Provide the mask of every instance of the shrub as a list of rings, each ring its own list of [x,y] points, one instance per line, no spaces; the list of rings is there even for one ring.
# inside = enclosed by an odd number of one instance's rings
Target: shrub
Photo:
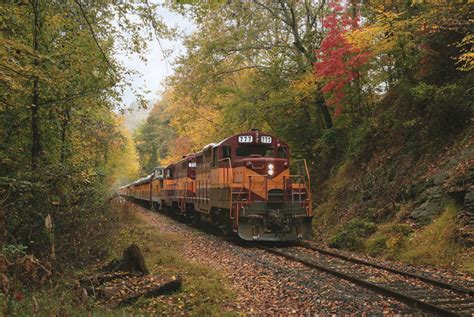
[[[436,136],[454,133],[460,130],[469,123],[470,114],[470,101],[473,98],[466,95],[466,89],[462,85],[454,84],[449,84],[442,86],[430,85],[421,83],[411,89],[411,91],[415,99],[416,111],[419,113],[429,135]]]
[[[366,252],[372,256],[383,254],[391,256],[398,254],[403,246],[407,236],[411,233],[411,229],[408,225],[404,224],[390,224],[383,226],[379,227],[378,231],[371,236],[365,243]]]
[[[329,244],[331,247],[352,250],[361,250],[363,247],[365,238],[369,236],[376,231],[376,224],[372,222],[365,220],[358,219],[354,219],[344,224],[335,234],[330,240]]]
[[[387,249],[387,242],[389,238],[385,235],[375,233],[373,237],[371,237],[365,242],[366,251],[369,255],[374,256],[381,254],[385,250]]]

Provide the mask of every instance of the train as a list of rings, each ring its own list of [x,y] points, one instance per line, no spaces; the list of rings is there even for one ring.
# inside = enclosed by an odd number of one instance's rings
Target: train
[[[156,167],[151,174],[119,188],[119,195],[149,207],[155,210],[161,210],[191,223],[207,222],[220,229],[225,234],[237,234],[240,239],[251,241],[294,241],[311,238],[312,232],[312,206],[310,182],[308,168],[305,160],[290,160],[290,147],[280,139],[256,129],[249,131],[233,135],[217,143],[212,143],[203,147],[201,151],[183,156],[182,159],[167,166]]]

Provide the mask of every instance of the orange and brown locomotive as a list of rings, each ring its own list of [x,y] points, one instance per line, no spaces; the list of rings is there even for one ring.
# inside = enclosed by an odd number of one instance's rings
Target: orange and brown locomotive
[[[155,168],[154,173],[120,188],[119,193],[134,200],[145,203],[155,208],[164,210],[195,223],[204,221],[219,227],[226,233],[236,232],[239,237],[245,240],[276,241],[292,241],[311,237],[312,204],[308,169],[304,160],[290,162],[290,153],[289,146],[274,136],[253,129],[250,131],[234,135],[216,144],[209,144],[199,152],[183,157],[183,159],[168,166]]]

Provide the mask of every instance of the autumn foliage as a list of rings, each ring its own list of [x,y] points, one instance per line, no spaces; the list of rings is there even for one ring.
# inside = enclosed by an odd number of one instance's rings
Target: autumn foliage
[[[315,75],[324,81],[321,91],[329,95],[327,103],[336,107],[334,115],[338,116],[344,106],[345,88],[360,77],[360,70],[368,61],[370,57],[370,52],[364,51],[350,43],[346,38],[346,34],[351,31],[359,28],[360,18],[359,13],[350,13],[342,5],[337,2],[330,3],[331,13],[322,20],[322,25],[327,29],[327,33],[321,44],[320,48],[315,51],[317,61],[314,64]]]

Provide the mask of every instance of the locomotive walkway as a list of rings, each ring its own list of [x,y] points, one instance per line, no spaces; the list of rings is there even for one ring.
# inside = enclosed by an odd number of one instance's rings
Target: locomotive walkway
[[[201,264],[213,267],[226,276],[236,296],[235,302],[229,304],[229,310],[252,314],[300,314],[317,313],[324,314],[369,313],[379,314],[384,313],[418,314],[427,311],[440,314],[467,315],[472,307],[472,302],[465,304],[466,311],[452,309],[453,302],[473,299],[471,295],[444,289],[442,295],[435,286],[414,278],[352,262],[348,265],[346,260],[311,250],[310,245],[292,246],[284,248],[272,248],[270,252],[255,247],[255,244],[238,243],[207,233],[171,219],[164,215],[140,208],[140,216],[157,227],[157,230],[179,233],[186,241],[184,249],[176,251],[182,253],[188,258]],[[406,290],[402,293],[401,289],[407,285],[417,289],[418,295],[432,295],[430,304],[447,310],[432,310],[401,297],[394,296],[393,291],[421,300]],[[344,279],[328,271],[321,272],[310,267],[305,262],[323,261],[342,274],[351,274],[352,278]],[[353,279],[361,279],[366,278],[366,282],[386,288],[390,285],[392,292],[383,292],[383,296],[377,289],[366,287]],[[279,252],[288,254],[283,256]]]

